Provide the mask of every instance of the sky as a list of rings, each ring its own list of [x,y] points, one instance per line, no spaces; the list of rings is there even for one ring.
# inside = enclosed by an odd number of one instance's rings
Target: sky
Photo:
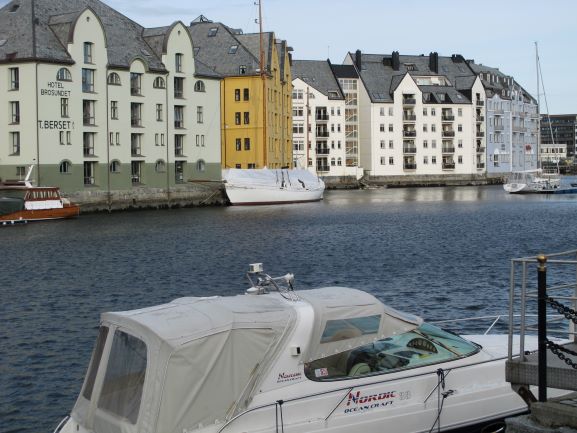
[[[285,39],[294,48],[293,59],[324,60],[328,58],[334,63],[341,63],[348,52],[360,51],[375,54],[389,54],[394,51],[409,55],[428,54],[434,50],[445,57],[457,53],[484,65],[499,68],[503,73],[513,76],[528,92],[537,98],[537,83],[535,42],[537,42],[545,92],[540,89],[541,113],[558,114],[577,113],[577,1],[573,0],[434,0],[262,0],[264,31],[275,31],[277,38]],[[165,26],[179,19],[187,24],[201,14],[234,28],[241,28],[245,33],[258,32],[258,8],[253,0],[215,0],[207,1],[173,0],[104,0],[109,5],[145,27]],[[8,0],[0,0],[0,6],[7,4]]]

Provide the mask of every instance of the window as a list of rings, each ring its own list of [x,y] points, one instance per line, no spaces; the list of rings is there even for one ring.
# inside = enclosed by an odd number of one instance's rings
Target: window
[[[428,114],[427,108],[423,108],[423,115],[425,116],[429,115]]]
[[[185,161],[175,161],[175,183],[180,184],[184,183],[184,171]]]
[[[65,131],[60,131],[59,133],[59,137],[60,145],[65,145],[66,143],[66,138]]]
[[[203,122],[203,107],[201,106],[197,106],[197,122],[198,124],[202,124]]]
[[[12,101],[11,103],[10,101],[11,111],[11,124],[19,124],[20,122],[20,106],[19,101]]]
[[[9,68],[10,82],[10,90],[18,90],[19,88],[19,68]]]
[[[249,90],[248,88],[244,88],[243,91],[243,99],[244,101],[248,101],[249,99]]]
[[[304,93],[302,89],[293,89],[292,94],[292,99],[302,100],[303,99],[303,95]]]
[[[428,142],[427,140],[423,140],[423,148],[428,148]]]
[[[432,164],[436,164],[436,156],[432,156],[431,158],[431,162]]]
[[[175,142],[175,156],[179,157],[180,156],[184,156],[184,135],[180,134],[178,134],[174,136]]]
[[[165,86],[165,81],[163,77],[156,77],[153,83],[153,87],[159,89],[165,89],[166,85]]]
[[[383,157],[380,158],[380,164],[382,165],[386,165],[387,158],[383,156]]]
[[[83,52],[84,56],[84,63],[88,64],[92,64],[93,62],[93,44],[90,42],[84,42],[84,48]]]
[[[65,160],[61,162],[59,166],[59,172],[62,174],[70,174],[71,170],[71,165],[70,161],[66,160]]]
[[[157,160],[155,164],[155,171],[158,173],[162,173],[166,172],[166,165],[164,161],[165,160]]]
[[[205,92],[205,85],[203,81],[201,80],[199,80],[195,82],[194,89],[195,92]]]
[[[424,164],[428,164],[428,156],[424,156],[423,158],[423,162]]]
[[[428,126],[427,124],[423,124],[423,132],[427,132],[428,130]]]
[[[26,174],[26,167],[22,166],[17,166],[16,169],[16,175],[17,179],[22,180],[25,178]]]
[[[142,126],[142,105],[144,104],[138,103],[131,103],[131,126],[136,127],[138,127]]]
[[[14,156],[20,155],[20,132],[10,132],[10,153],[13,157]]]
[[[197,171],[202,172],[206,171],[205,170],[205,165],[206,167],[205,161],[201,159],[197,161],[196,166]],[[250,169],[250,165],[249,163],[249,167]]]
[[[141,134],[136,133],[132,133],[131,136],[131,156],[136,157],[142,156],[141,138]]]
[[[239,74],[242,75],[246,74],[247,70],[247,69],[246,65],[240,65],[239,68]]]
[[[434,326],[424,323],[417,329],[372,342],[370,344],[306,363],[304,367],[305,374],[310,380],[319,381],[342,379],[363,375],[380,375],[405,369],[416,368],[427,365],[459,359],[475,354],[479,351],[478,347],[456,335],[444,331]],[[348,328],[364,332],[352,323]],[[351,404],[359,404],[354,398],[350,397]],[[339,362],[343,359],[347,359],[347,363]]]
[[[389,157],[389,165],[394,165],[394,159],[391,155],[391,157]]]
[[[340,156],[337,160],[337,164],[338,166],[342,166],[342,159]]]
[[[62,68],[58,70],[56,77],[57,81],[72,81],[72,79],[70,71],[66,68]]]
[[[304,115],[304,111],[303,107],[299,107],[293,106],[293,108],[292,113],[293,117],[303,117]]]
[[[183,72],[183,54],[180,53],[176,53],[175,56],[175,68],[176,72]]]
[[[431,124],[431,132],[436,132],[436,124]]]
[[[236,54],[236,53],[238,49],[238,45],[232,45],[229,49],[228,53],[231,54]]]
[[[217,32],[218,32],[218,28],[217,27],[214,27],[210,28],[208,33],[208,37],[212,37],[216,36]]]
[[[392,146],[394,146],[393,142],[394,144],[393,140],[389,140],[389,149],[393,149],[394,147]]]
[[[380,107],[380,116],[385,116],[385,109],[384,107]]]
[[[432,140],[432,145],[430,146],[434,149],[436,149],[436,140]]]
[[[461,164],[463,163],[463,158],[462,156],[458,156],[458,163]]]
[[[88,69],[82,69],[82,91],[85,92],[94,92],[94,70]]]
[[[177,98],[183,98],[184,96],[184,78],[180,77],[175,77],[174,80],[174,97]]]
[[[239,112],[235,112],[235,125],[240,125],[241,123],[241,113]]]
[[[91,132],[84,132],[83,135],[83,153],[85,157],[90,156],[95,156],[95,133]]]
[[[394,108],[393,107],[389,107],[388,112],[389,116],[393,116],[394,112]]]
[[[95,101],[91,100],[83,100],[83,124],[86,126],[94,126],[95,124]]]
[[[84,185],[87,186],[91,186],[96,184],[95,180],[96,166],[96,162],[84,162],[83,166],[84,172]]]
[[[380,124],[380,132],[385,132],[385,124]]]
[[[156,104],[156,120],[158,121],[162,121],[163,119],[163,104]]]
[[[204,147],[204,140],[205,136],[203,135],[198,135],[197,133],[196,138],[196,147]]]
[[[458,124],[458,131],[460,132],[464,131],[463,130],[462,124]]]
[[[120,77],[117,72],[113,72],[109,74],[107,78],[107,83],[110,85],[121,85],[121,82]]]
[[[240,89],[235,89],[234,92],[234,97],[235,101],[240,101],[241,99],[241,93]]]
[[[175,128],[184,128],[184,106],[175,106],[174,109],[174,124]]]
[[[389,124],[388,128],[389,132],[393,132],[393,124]]]
[[[293,123],[293,134],[303,134],[304,132],[304,125],[301,123]]]
[[[332,158],[331,158],[330,162],[331,166],[335,166],[336,165],[336,161],[334,157]]]
[[[458,108],[458,116],[461,117],[462,115],[462,108]]]
[[[250,150],[250,138],[245,138],[244,141],[244,150]]]
[[[116,145],[119,146],[120,144],[120,133],[118,132],[116,132]]]
[[[121,164],[120,161],[116,160],[114,160],[110,162],[110,166],[109,167],[110,173],[120,173],[121,169],[120,171]]]
[[[462,148],[463,146],[463,141],[464,140],[460,139],[458,141],[458,148]]]
[[[385,140],[380,140],[380,147],[381,149],[385,149],[386,148],[385,144]]]
[[[431,116],[436,116],[436,110],[435,108],[431,108]]]
[[[131,95],[136,96],[137,96],[141,95],[141,78],[142,74],[138,73],[130,73],[130,83]]]
[[[118,101],[111,101],[110,104],[110,111],[111,119],[116,120],[118,119]]]
[[[93,389],[96,377],[99,367],[108,333],[109,328],[101,325],[94,350],[92,356],[90,363],[88,372],[86,376],[86,381],[83,389],[82,394],[87,400],[91,399]]]
[[[236,138],[235,143],[236,152],[237,151],[241,151],[242,149],[242,140],[240,138]]]

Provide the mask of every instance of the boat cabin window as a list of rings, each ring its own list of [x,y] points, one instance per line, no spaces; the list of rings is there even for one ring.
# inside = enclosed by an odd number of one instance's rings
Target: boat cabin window
[[[99,408],[128,420],[131,424],[135,424],[137,420],[143,391],[147,361],[147,351],[145,343],[139,339],[117,329],[114,336],[98,404]]]
[[[446,362],[468,356],[478,352],[478,346],[458,336],[428,324],[423,324],[418,328],[408,332],[390,337],[350,350],[313,361],[305,364],[305,374],[308,379],[315,381],[342,380],[367,375],[378,375],[400,370],[414,368]]]
[[[321,339],[321,343],[333,342],[369,334],[376,334],[378,333],[381,316],[379,315],[374,315],[372,316],[362,317],[346,319],[328,320],[325,326]]]
[[[95,347],[93,351],[92,357],[87,375],[86,381],[84,386],[83,395],[87,400],[91,399],[95,381],[98,370],[102,356],[106,340],[108,334],[109,328],[101,325]]]

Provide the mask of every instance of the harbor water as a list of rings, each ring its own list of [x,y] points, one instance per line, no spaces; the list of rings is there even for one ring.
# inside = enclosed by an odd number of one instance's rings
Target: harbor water
[[[273,276],[293,272],[297,289],[342,285],[369,291],[393,307],[434,320],[507,313],[510,258],[577,249],[577,195],[506,195],[501,186],[386,189],[355,191],[328,191],[323,202],[298,205],[183,209],[105,214],[88,214],[74,220],[0,227],[1,274],[0,289],[0,432],[51,432],[62,417],[69,413],[80,390],[95,339],[100,312],[135,309],[166,302],[178,297],[240,294],[248,287],[244,275],[249,263],[263,262],[265,270]]]

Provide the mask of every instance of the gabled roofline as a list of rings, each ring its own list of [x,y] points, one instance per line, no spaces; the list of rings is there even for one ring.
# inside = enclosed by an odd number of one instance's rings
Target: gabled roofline
[[[194,43],[192,39],[192,37],[187,27],[181,20],[177,20],[172,23],[167,30],[164,36],[162,54],[165,55],[167,54],[168,44],[168,40],[170,35],[174,29],[178,24],[181,24],[186,32],[188,36],[191,46],[193,58],[194,60]]]
[[[108,47],[107,37],[105,28],[102,21],[97,13],[89,6],[88,6],[79,12],[73,21],[71,26],[69,30],[68,40],[68,44],[74,43],[74,32],[79,18],[82,14],[88,10],[95,16],[99,23],[101,27],[104,36],[105,46],[106,50]]]

